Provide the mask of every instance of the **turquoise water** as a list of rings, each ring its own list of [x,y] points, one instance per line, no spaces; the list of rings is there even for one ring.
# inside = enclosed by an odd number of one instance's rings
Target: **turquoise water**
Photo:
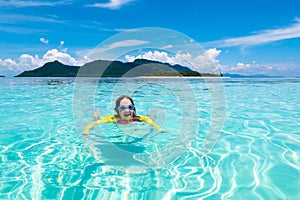
[[[223,83],[213,80],[208,82],[201,79],[125,79],[122,83],[117,79],[103,79],[99,82],[94,79],[81,80],[57,78],[0,78],[0,199],[252,199],[300,199],[300,79],[223,79]],[[95,127],[88,136],[81,136],[82,127],[93,120],[91,116],[94,109],[99,108],[103,114],[113,114],[113,106],[115,98],[124,92],[129,93],[134,98],[138,115],[149,115],[167,131],[159,133],[146,124],[140,123],[125,125],[107,124]]]

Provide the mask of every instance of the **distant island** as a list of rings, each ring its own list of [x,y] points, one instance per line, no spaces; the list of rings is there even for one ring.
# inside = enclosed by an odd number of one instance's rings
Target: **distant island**
[[[74,77],[78,76],[83,77],[127,77],[150,76],[185,76],[222,77],[222,74],[204,73],[200,73],[190,69],[190,68],[176,64],[176,65],[143,59],[137,59],[132,62],[111,61],[103,60],[98,60],[87,63],[82,66],[71,66],[63,64],[58,61],[49,62],[38,68],[30,71],[25,71],[14,77]]]
[[[270,76],[258,74],[256,75],[248,75],[232,74],[224,73],[223,75],[224,77],[237,78],[284,78],[281,76]]]

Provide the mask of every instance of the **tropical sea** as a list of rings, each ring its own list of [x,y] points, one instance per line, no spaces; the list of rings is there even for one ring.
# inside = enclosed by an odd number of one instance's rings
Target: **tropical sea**
[[[217,78],[213,79],[193,78],[133,78],[121,79],[103,78],[99,79],[53,78],[0,78],[0,199],[160,199],[288,199],[295,200],[300,198],[300,79],[249,79]],[[84,126],[94,121],[92,114],[97,109],[102,110],[102,116],[114,114],[114,100],[123,93],[133,97],[138,115],[148,115],[166,131],[159,132],[144,123],[132,123],[127,125],[109,124],[98,125],[91,130],[89,135],[81,134]]]

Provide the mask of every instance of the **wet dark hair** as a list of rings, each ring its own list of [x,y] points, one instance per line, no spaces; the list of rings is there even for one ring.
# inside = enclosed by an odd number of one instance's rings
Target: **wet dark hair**
[[[124,99],[129,99],[131,102],[133,106],[134,104],[133,100],[130,96],[124,95],[120,96],[116,101],[115,106],[115,110],[117,114],[116,113],[115,117],[120,117],[118,107],[120,106],[120,102]],[[136,108],[134,108],[134,111],[133,116],[136,117]]]

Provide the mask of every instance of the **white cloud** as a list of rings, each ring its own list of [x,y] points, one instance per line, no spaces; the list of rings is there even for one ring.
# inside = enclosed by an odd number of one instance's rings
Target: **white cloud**
[[[235,74],[246,75],[258,75],[279,76],[288,77],[299,76],[300,74],[299,68],[293,63],[288,63],[264,64],[260,64],[254,61],[250,63],[247,63],[239,62],[234,65],[226,66],[222,65],[224,66],[219,65],[218,70],[223,73]]]
[[[219,60],[217,60],[217,55],[218,57],[221,52],[221,51],[214,48],[215,49],[210,49],[206,51],[202,54],[197,56],[198,57],[192,57],[192,55],[188,53],[182,54],[183,53],[178,53],[172,56],[170,56],[167,52],[153,51],[149,51],[143,54],[137,56],[133,56],[127,55],[125,57],[126,60],[130,62],[134,61],[136,59],[142,59],[155,60],[157,61],[169,63],[173,65],[175,64],[179,64],[183,66],[186,66],[194,70],[201,72],[209,72],[214,71],[218,68],[219,64]]]
[[[42,23],[40,22],[51,23],[64,23],[64,21],[57,19],[57,17],[56,16],[48,17],[35,16],[31,15],[13,14],[3,14],[1,15],[0,16],[0,23],[3,24],[13,24],[21,22],[37,22]]]
[[[125,47],[136,46],[145,44],[149,43],[148,41],[140,40],[122,40],[124,41],[120,41],[112,43],[108,45],[103,49],[108,50],[109,50],[121,47]]]
[[[14,60],[9,58],[2,60],[0,57],[0,75],[5,75],[12,76],[22,72],[26,70],[31,70],[40,67],[46,63],[49,62],[53,62],[51,61],[57,60],[62,63],[68,65],[80,66],[84,64],[89,61],[84,58],[82,59],[76,59],[67,53],[65,52],[60,51],[56,49],[51,49],[46,52],[41,58],[37,55],[33,56],[28,54],[22,54],[18,59]]]
[[[60,24],[65,22],[63,21],[58,19],[54,16],[50,17],[44,17],[28,15],[16,14],[0,14],[0,30],[5,32],[9,32],[25,34],[34,33],[40,33],[38,32],[44,33],[50,31],[46,29],[37,29],[36,27],[32,27],[30,28],[26,26],[20,26],[20,24],[24,24],[28,22],[32,23],[56,23]],[[16,23],[16,26],[12,26],[15,25]]]
[[[173,48],[173,45],[169,44],[170,45],[163,46],[162,49],[169,49]]]
[[[108,44],[104,44],[97,48],[90,50],[90,52],[83,51],[81,52],[89,53],[89,57],[92,59],[100,59],[98,58],[105,59],[110,59],[114,60],[115,59],[114,55],[120,51],[122,50],[126,50],[127,47],[138,46],[143,45],[149,43],[149,41],[141,40],[137,40],[134,39],[130,40],[124,40],[115,42]],[[109,51],[112,50],[114,51]]]
[[[48,44],[49,42],[50,41],[44,38],[40,38],[40,41],[45,44]]]
[[[69,1],[34,1],[16,0],[0,0],[0,5],[3,7],[29,7],[46,6],[52,6],[68,4]]]
[[[256,33],[256,34],[248,36],[233,38],[222,40],[205,43],[203,44],[206,46],[226,47],[241,46],[250,46],[264,44],[287,39],[298,38],[300,37],[300,19],[296,17],[295,22],[295,23],[288,27],[284,28],[265,30]]]
[[[64,52],[61,52],[56,49],[51,49],[53,50],[49,50],[43,55],[42,60],[46,62],[48,62],[52,61],[57,60],[65,64],[72,65],[77,65],[78,61],[74,58],[68,54]]]
[[[250,63],[238,62],[234,65],[226,66],[221,64],[217,57],[221,54],[221,51],[214,48],[207,50],[199,55],[194,57],[188,53],[179,53],[172,55],[166,52],[156,51],[149,51],[139,55],[135,56],[130,55],[126,55],[125,58],[128,62],[132,62],[136,59],[145,59],[152,60],[169,63],[173,65],[175,64],[179,64],[183,66],[186,66],[194,70],[201,72],[209,72],[218,73],[220,72],[225,73],[245,75],[257,75],[257,74],[273,76],[284,76],[288,77],[295,76],[299,76],[300,74],[299,68],[294,63],[268,64],[263,64],[253,61]]]
[[[42,64],[42,60],[40,59],[39,58],[37,55],[34,57],[28,54],[24,54],[20,56],[18,60],[19,67],[29,69],[33,68],[31,67],[33,66],[38,66]]]
[[[113,28],[115,29],[111,29],[111,31],[122,32],[128,31],[132,31],[132,29],[128,28]]]
[[[109,2],[105,3],[96,3],[92,5],[87,5],[93,7],[98,7],[112,9],[118,9],[122,6],[129,3],[135,1],[133,0],[110,0]]]
[[[64,41],[60,41],[59,50],[65,53],[67,52],[68,48],[63,48],[63,47],[65,43]]]
[[[25,34],[41,33],[43,33],[47,32],[47,30],[37,29],[28,28],[16,27],[6,27],[2,26],[4,27],[0,27],[0,30],[6,32],[16,33]]]
[[[6,59],[4,60],[0,59],[0,64],[1,62],[0,67],[1,67],[0,69],[3,69],[0,71],[11,71],[17,67],[18,65],[14,60],[10,59]]]

